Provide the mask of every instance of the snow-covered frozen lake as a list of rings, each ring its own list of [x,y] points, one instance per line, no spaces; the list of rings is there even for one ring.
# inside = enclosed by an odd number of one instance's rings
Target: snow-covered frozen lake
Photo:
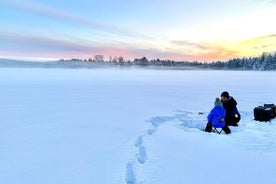
[[[216,183],[254,183],[271,184],[276,182],[276,120],[266,123],[257,122],[253,120],[253,107],[267,103],[276,103],[276,89],[275,84],[276,72],[230,71],[147,70],[135,69],[38,69],[0,68],[0,111],[1,115],[0,128],[0,183],[7,184],[131,184]],[[239,127],[231,127],[232,135],[209,134],[202,131],[206,123],[206,117],[213,106],[214,101],[226,89],[237,101],[242,117]]]

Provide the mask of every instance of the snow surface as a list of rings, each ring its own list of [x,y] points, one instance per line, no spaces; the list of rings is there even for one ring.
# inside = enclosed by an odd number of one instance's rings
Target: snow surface
[[[264,103],[276,103],[275,72],[215,71],[156,70],[127,69],[123,70],[99,69],[30,69],[0,68],[0,110],[1,114],[0,129],[0,184],[119,184],[125,183],[130,184],[221,183],[256,183],[269,184],[276,183],[276,120],[266,123],[257,122],[253,120],[253,108]],[[209,133],[201,131],[205,126],[207,116],[213,105],[214,101],[223,90],[227,90],[237,99],[242,118],[239,127],[231,127],[232,135]]]

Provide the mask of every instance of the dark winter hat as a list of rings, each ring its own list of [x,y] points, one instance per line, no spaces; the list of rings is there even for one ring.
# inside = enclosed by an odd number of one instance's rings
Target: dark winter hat
[[[224,97],[229,98],[229,93],[226,91],[225,91],[221,93],[221,97]]]
[[[223,105],[220,99],[218,98],[217,97],[214,103],[214,106],[217,107],[223,107]]]

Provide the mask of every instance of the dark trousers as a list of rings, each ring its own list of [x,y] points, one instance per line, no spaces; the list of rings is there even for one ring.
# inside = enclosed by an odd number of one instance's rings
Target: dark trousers
[[[208,132],[212,132],[213,127],[212,124],[213,123],[208,122],[205,128],[205,131]],[[230,128],[226,125],[223,127],[222,126],[222,130],[227,134],[230,134],[231,132]]]
[[[238,126],[238,122],[239,122],[241,118],[240,119],[240,115],[237,117],[230,117],[225,119],[225,122],[227,126]]]

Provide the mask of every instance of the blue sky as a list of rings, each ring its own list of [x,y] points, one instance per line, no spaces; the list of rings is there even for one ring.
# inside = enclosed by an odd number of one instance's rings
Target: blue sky
[[[35,0],[12,0],[8,1],[0,0],[0,57],[15,58],[46,59],[75,58],[90,58],[98,54],[104,55],[106,59],[117,56],[122,56],[128,59],[139,58],[145,56],[151,59],[155,58],[180,60],[201,61],[226,60],[233,57],[256,56],[264,52],[271,52],[276,50],[276,26],[274,20],[276,9],[276,0],[212,0],[208,1],[162,0],[81,0],[77,1]]]

